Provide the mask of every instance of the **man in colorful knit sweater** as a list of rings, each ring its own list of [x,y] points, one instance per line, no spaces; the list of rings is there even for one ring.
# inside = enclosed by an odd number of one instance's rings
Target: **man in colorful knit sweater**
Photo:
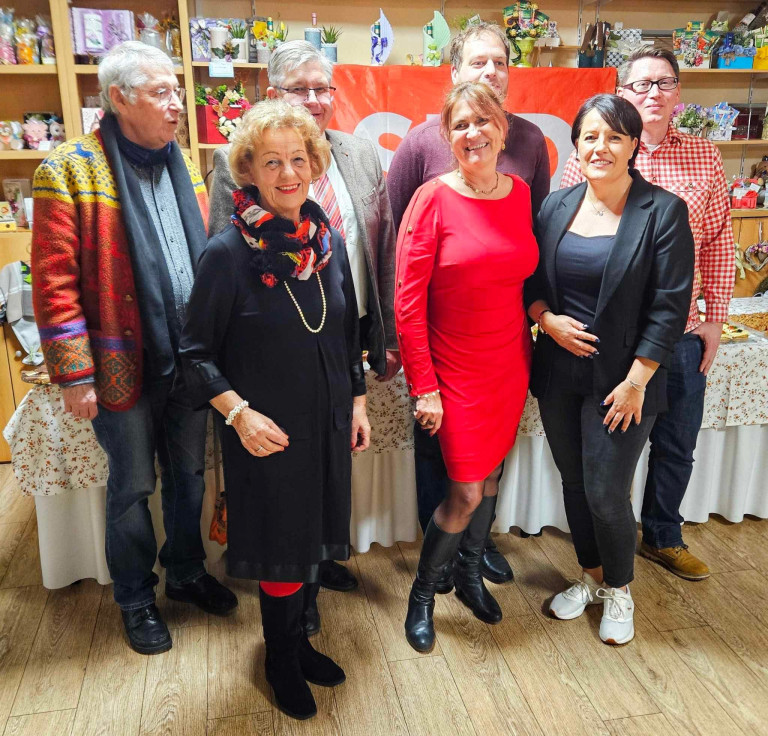
[[[160,562],[166,569],[166,596],[195,604],[213,614],[225,614],[238,604],[235,596],[205,571],[200,519],[204,487],[204,458],[207,412],[193,412],[181,403],[176,350],[198,258],[206,244],[207,197],[201,175],[173,141],[184,99],[170,60],[163,52],[133,40],[114,48],[101,62],[98,75],[105,114],[100,130],[60,145],[37,169],[34,182],[35,216],[32,250],[34,308],[51,381],[61,386],[65,410],[90,421],[109,462],[106,511],[106,557],[129,642],[139,653],[154,654],[171,648],[171,637],[155,605],[157,547],[147,500],[155,488],[155,454],[161,467],[163,517],[167,540],[160,551]]]
[[[668,362],[667,412],[659,415],[650,436],[651,449],[642,510],[643,533],[640,554],[661,564],[680,577],[690,580],[702,580],[710,575],[707,565],[690,553],[682,538],[680,507],[692,473],[693,455],[703,415],[707,373],[716,355],[734,284],[734,244],[723,161],[717,147],[707,140],[679,132],[671,123],[674,108],[680,99],[678,63],[671,51],[647,47],[635,51],[618,70],[618,93],[635,106],[643,119],[643,130],[635,167],[645,179],[674,193],[686,202],[695,245],[694,286],[686,331]],[[560,187],[572,186],[583,180],[577,158],[572,154],[565,167]],[[702,292],[706,306],[705,322],[700,320],[697,300]]]

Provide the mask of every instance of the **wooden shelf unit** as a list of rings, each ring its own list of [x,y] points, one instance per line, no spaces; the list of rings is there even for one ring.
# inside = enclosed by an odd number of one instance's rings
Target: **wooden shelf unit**
[[[59,72],[56,64],[35,64],[21,65],[17,64],[15,65],[0,65],[0,75],[55,75]]]

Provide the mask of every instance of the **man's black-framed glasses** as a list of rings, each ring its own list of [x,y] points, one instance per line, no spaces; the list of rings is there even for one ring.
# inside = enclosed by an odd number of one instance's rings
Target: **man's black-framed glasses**
[[[660,90],[665,91],[670,91],[676,89],[680,80],[676,77],[667,77],[656,80],[649,80],[647,79],[639,80],[620,86],[623,88],[629,89],[638,94],[648,93],[651,89],[653,85],[657,85]]]

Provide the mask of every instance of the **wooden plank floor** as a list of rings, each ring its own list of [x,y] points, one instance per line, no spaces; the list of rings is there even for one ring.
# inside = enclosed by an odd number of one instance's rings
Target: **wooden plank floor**
[[[623,648],[608,648],[598,640],[601,606],[592,606],[582,618],[564,623],[546,616],[547,601],[578,571],[569,536],[552,529],[535,539],[500,534],[496,542],[517,573],[514,584],[490,587],[505,611],[503,623],[490,627],[476,620],[453,594],[438,597],[435,613],[438,643],[430,655],[419,655],[406,645],[402,630],[408,592],[418,559],[419,544],[402,544],[354,557],[348,564],[362,583],[355,593],[320,592],[323,631],[312,643],[344,666],[349,681],[334,690],[312,686],[320,711],[315,719],[298,723],[275,710],[263,673],[264,651],[256,583],[225,579],[241,599],[236,614],[223,620],[157,596],[175,641],[171,651],[151,658],[138,655],[127,647],[111,589],[90,581],[52,592],[41,586],[34,503],[20,496],[7,466],[0,466],[0,736],[150,736],[276,736],[284,734],[387,736],[509,735],[514,734],[608,736],[671,734],[767,736],[768,728],[768,520],[748,519],[736,525],[717,518],[685,529],[686,542],[712,565],[713,577],[701,583],[684,582],[644,559],[636,557],[636,640]],[[211,571],[223,578],[221,562]]]

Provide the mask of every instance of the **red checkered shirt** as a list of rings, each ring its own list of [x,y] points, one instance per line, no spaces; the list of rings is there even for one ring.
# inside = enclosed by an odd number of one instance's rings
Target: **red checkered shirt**
[[[679,132],[671,125],[660,146],[652,152],[641,141],[635,167],[646,180],[675,194],[685,201],[689,210],[689,220],[695,244],[694,285],[686,332],[695,328],[700,322],[697,299],[703,291],[708,322],[727,322],[729,302],[733,292],[735,274],[734,243],[725,175],[721,154],[714,144],[702,138]],[[580,183],[584,179],[574,150],[566,163],[560,186],[564,188]]]

